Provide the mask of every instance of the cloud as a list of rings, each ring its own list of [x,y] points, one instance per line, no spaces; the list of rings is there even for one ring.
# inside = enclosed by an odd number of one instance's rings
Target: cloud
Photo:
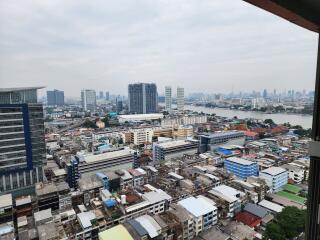
[[[317,47],[317,35],[241,1],[207,0],[121,0],[93,1],[77,0],[61,1],[38,0],[28,1],[2,0],[0,4],[0,77],[1,87],[45,85],[49,89],[56,88],[65,90],[67,95],[79,97],[81,88],[89,88],[123,94],[127,93],[127,84],[135,81],[156,82],[161,94],[165,85],[184,86],[187,92],[229,92],[232,88],[242,90],[301,88],[312,89],[314,84]]]

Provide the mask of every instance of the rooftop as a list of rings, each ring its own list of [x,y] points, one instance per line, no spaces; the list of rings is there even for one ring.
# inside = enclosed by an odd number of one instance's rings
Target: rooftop
[[[59,232],[57,230],[55,223],[47,223],[49,224],[39,225],[37,228],[39,236],[39,240],[54,239],[60,238],[59,237]]]
[[[193,215],[196,217],[199,217],[208,213],[212,212],[216,210],[216,207],[215,207],[204,200],[200,198],[190,197],[189,197],[178,202],[178,204],[185,208],[188,211]]]
[[[285,191],[281,191],[277,193],[277,195],[288,199],[295,202],[302,204],[304,204],[305,203],[307,199],[303,197],[296,195]]]
[[[85,229],[91,227],[92,225],[91,221],[95,219],[96,219],[96,217],[94,213],[90,211],[88,212],[84,212],[77,214],[77,216],[78,220],[84,230]]]
[[[266,169],[260,172],[263,173],[264,173],[274,176],[278,175],[287,171],[286,169],[279,167],[271,167]]]
[[[174,215],[178,217],[181,222],[183,222],[190,219],[191,218],[191,214],[184,208],[181,206],[176,204],[172,204],[171,206],[172,210],[170,210]]]
[[[30,204],[31,202],[31,196],[29,195],[26,196],[18,197],[15,199],[16,203],[16,206],[22,206],[20,205]]]
[[[244,212],[245,211],[255,215],[256,216],[261,217],[259,218],[264,218],[269,212],[268,213],[267,209],[255,204],[251,203],[247,203],[244,208]]]
[[[103,231],[99,233],[99,240],[113,240],[117,239],[126,240],[134,240],[130,234],[125,227],[121,224],[118,225],[107,230]]]
[[[150,237],[150,238],[154,238],[158,236],[161,230],[161,229],[160,225],[150,216],[148,215],[144,215],[137,218],[136,219],[137,223],[138,221],[148,233]]]
[[[283,190],[287,191],[288,192],[289,192],[296,194],[298,193],[303,189],[299,187],[291,184],[287,184],[283,186]]]
[[[191,143],[188,141],[182,140],[178,140],[176,141],[170,141],[158,143],[157,145],[163,148],[170,148],[182,146],[188,145]]]
[[[237,199],[241,196],[245,195],[244,193],[237,190],[233,188],[226,185],[221,185],[219,186],[218,186],[212,189],[213,190],[221,193],[222,194],[227,196],[231,198],[234,197],[238,198]]]
[[[104,153],[95,155],[84,155],[82,159],[82,157],[80,157],[80,161],[82,160],[88,163],[96,162],[100,161],[104,161],[120,157],[128,155],[132,155],[130,149],[123,149],[125,150],[121,150],[109,152]]]
[[[172,199],[172,197],[165,192],[159,189],[155,190],[157,191],[153,191],[145,193],[144,193],[142,197],[146,200],[150,202],[152,204],[162,201],[168,200],[171,201]]]
[[[51,209],[52,208],[47,209],[37,212],[34,213],[34,216],[35,222],[39,222],[45,220],[51,219],[52,218],[52,214]]]
[[[237,214],[235,218],[238,221],[244,223],[244,224],[249,226],[252,227],[252,228],[257,226],[261,222],[261,218],[248,212],[241,212]]]
[[[277,213],[280,213],[283,209],[283,207],[277,204],[266,200],[262,200],[262,201],[258,203],[261,206]]]
[[[200,237],[195,238],[195,240],[213,240],[211,239],[218,240],[229,240],[230,238],[229,236],[222,232],[219,228],[215,227],[212,228],[205,232],[200,234]]]
[[[0,196],[0,208],[4,208],[12,206],[12,194],[7,194]]]
[[[40,183],[36,185],[36,194],[38,197],[44,195],[57,192],[58,190],[55,184],[49,183],[51,184],[46,184]]]
[[[118,115],[119,118],[126,119],[136,119],[138,120],[142,118],[142,119],[145,118],[163,118],[163,114],[159,113],[152,113],[148,114],[140,114],[124,115]]]
[[[227,158],[228,161],[236,163],[243,165],[248,165],[248,166],[253,164],[257,164],[256,163],[251,161],[236,157],[231,157]]]
[[[228,136],[237,135],[241,136],[239,135],[244,135],[244,133],[240,131],[223,131],[221,132],[217,132],[209,134],[201,135],[204,137],[212,138],[215,137],[221,137]]]
[[[148,234],[148,232],[144,229],[140,223],[133,219],[129,220],[128,222],[137,232],[140,236],[144,236]]]
[[[28,87],[12,88],[0,88],[0,93],[13,92],[21,91],[32,90],[36,90],[41,89],[46,87],[40,86],[42,87]]]

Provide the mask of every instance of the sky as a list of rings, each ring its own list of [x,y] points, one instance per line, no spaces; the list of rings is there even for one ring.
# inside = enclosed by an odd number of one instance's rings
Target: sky
[[[64,90],[66,96],[79,97],[81,89],[87,88],[99,91],[108,91],[112,94],[127,94],[127,84],[137,82],[153,82],[157,84],[159,94],[164,93],[164,86],[169,85],[173,87],[184,86],[186,93],[197,92],[212,93],[238,91],[247,91],[269,89],[287,90],[292,89],[300,90],[305,89],[310,90],[314,88],[317,47],[317,35],[240,0],[89,0],[27,0],[23,1],[13,0],[0,0],[0,87],[45,86],[45,90],[57,89]]]

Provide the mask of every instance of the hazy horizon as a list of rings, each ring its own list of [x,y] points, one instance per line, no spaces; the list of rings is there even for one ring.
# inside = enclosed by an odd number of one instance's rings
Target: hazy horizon
[[[314,90],[317,48],[317,34],[308,31],[242,1],[204,0],[180,0],[176,1],[162,0],[149,1],[145,0],[91,1],[77,0],[67,1],[31,1],[15,2],[8,0],[2,0],[0,4],[0,87],[34,86],[46,86],[46,90],[41,90],[40,96],[47,90],[55,89],[64,90],[66,96],[79,97],[81,89],[87,88],[116,94],[127,95],[127,84],[137,82],[155,82],[161,95],[164,91],[164,86],[169,85],[175,89],[178,85],[184,87],[186,94],[192,92],[219,93],[249,91],[297,89]]]

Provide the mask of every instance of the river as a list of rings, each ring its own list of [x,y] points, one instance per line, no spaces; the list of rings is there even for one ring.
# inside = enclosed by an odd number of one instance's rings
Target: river
[[[312,126],[312,116],[310,115],[293,114],[279,113],[273,113],[269,114],[260,112],[246,111],[233,110],[229,109],[217,108],[210,108],[199,106],[185,105],[185,109],[194,111],[199,112],[203,112],[209,114],[215,113],[218,117],[219,116],[231,118],[235,116],[239,118],[251,118],[264,120],[267,119],[271,119],[276,123],[280,124],[288,122],[292,125],[300,125],[305,128],[311,128]]]

